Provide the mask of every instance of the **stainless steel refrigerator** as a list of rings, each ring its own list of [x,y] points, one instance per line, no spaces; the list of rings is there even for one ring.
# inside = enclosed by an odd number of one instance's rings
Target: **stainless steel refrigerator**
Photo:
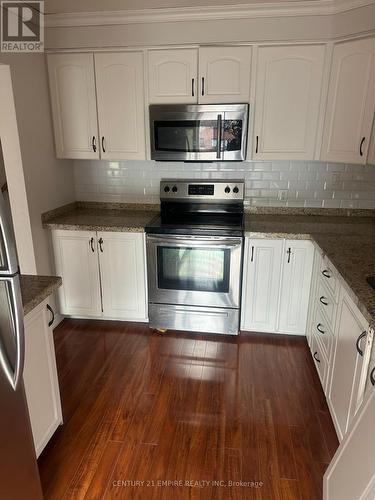
[[[20,284],[20,276],[15,243],[5,204],[0,192],[0,500],[39,500],[43,498],[28,412],[23,380],[24,352],[24,340],[23,311]]]

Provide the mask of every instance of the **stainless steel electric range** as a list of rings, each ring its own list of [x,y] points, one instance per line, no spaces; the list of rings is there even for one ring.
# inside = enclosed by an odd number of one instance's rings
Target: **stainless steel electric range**
[[[149,319],[151,328],[226,334],[238,334],[240,319],[241,276],[244,229],[243,213],[244,182],[234,180],[172,180],[160,181],[161,214],[153,219],[146,228],[148,281]]]

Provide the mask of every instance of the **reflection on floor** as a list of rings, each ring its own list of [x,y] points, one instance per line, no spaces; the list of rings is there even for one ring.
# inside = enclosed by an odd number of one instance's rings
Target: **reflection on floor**
[[[286,500],[291,499],[318,500],[322,499],[322,476],[338,444],[323,393],[304,338],[258,334],[243,334],[236,338],[175,333],[155,334],[144,325],[132,323],[77,320],[66,320],[55,330],[55,342],[65,424],[56,434],[38,461],[46,499],[100,499],[104,498],[175,499],[257,499]]]

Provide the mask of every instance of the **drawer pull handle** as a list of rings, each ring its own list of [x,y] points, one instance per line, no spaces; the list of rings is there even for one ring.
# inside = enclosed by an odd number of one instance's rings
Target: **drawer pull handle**
[[[89,240],[89,244],[93,253],[95,252],[94,247],[94,239],[93,237]]]
[[[323,334],[327,333],[320,327],[324,326],[320,323],[318,323],[316,327],[319,333]]]
[[[52,315],[51,319],[48,323],[48,326],[51,327],[54,322],[55,318],[55,316],[54,312],[52,308],[48,303],[47,306],[46,306],[48,310],[51,314]]]
[[[329,270],[327,269],[326,269],[322,271],[323,276],[325,276],[327,278],[331,278],[331,275]]]
[[[375,367],[374,367],[371,372],[370,375],[370,380],[372,385],[375,386]]]
[[[363,145],[365,141],[366,138],[364,137],[362,137],[362,139],[360,143],[360,155],[362,158],[363,154]]]
[[[367,333],[367,331],[363,331],[359,336],[356,342],[356,348],[359,355],[363,357],[363,351],[360,346],[360,343],[362,339],[366,337]]]
[[[319,358],[318,359],[317,355],[318,354],[316,350],[313,355],[314,359],[319,363],[321,362]]]
[[[96,145],[96,138],[94,135],[92,138],[92,148],[94,153],[96,153],[97,148]]]
[[[319,299],[322,304],[326,306],[328,306],[327,298],[323,296],[322,295]]]

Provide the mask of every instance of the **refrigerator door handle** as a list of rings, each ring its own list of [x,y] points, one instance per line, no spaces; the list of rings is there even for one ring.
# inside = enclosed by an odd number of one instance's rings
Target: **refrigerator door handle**
[[[7,377],[12,388],[16,391],[22,379],[24,364],[25,347],[24,340],[24,332],[23,309],[19,275],[15,277],[7,279],[7,278],[0,280],[7,282],[9,285],[8,291],[9,291],[10,306],[12,311],[12,318],[16,349],[15,364],[14,368],[12,367],[5,350],[4,346],[0,343],[0,363]]]
[[[3,258],[6,261],[0,263],[0,275],[15,275],[19,270],[18,260],[16,246],[14,238],[12,229],[6,211],[4,199],[0,195],[0,237],[1,241],[2,253],[4,253]]]

